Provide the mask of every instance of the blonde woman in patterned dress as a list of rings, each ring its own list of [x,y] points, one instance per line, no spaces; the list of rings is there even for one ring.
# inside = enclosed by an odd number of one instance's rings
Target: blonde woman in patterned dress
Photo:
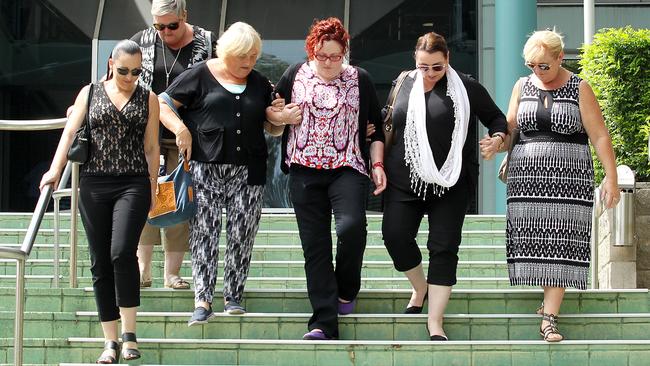
[[[589,84],[561,66],[564,55],[562,37],[554,31],[546,30],[533,33],[524,46],[523,54],[526,65],[533,71],[530,75],[519,80],[513,88],[507,117],[510,130],[518,126],[521,131],[520,140],[513,148],[507,182],[507,258],[511,285],[543,286],[545,299],[538,311],[543,317],[539,332],[545,341],[552,342],[562,341],[563,337],[558,331],[557,318],[566,287],[586,289],[590,255],[590,241],[594,186],[592,159],[588,142],[592,144],[606,174],[601,195],[606,208],[611,208],[618,203],[620,194],[617,184],[616,163],[611,141],[595,96]]]

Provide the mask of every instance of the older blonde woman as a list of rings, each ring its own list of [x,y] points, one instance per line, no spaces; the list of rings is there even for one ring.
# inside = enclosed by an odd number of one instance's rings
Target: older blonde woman
[[[219,238],[222,226],[221,213],[225,207],[227,218],[227,245],[225,257],[223,298],[225,311],[230,314],[241,314],[246,312],[241,305],[244,288],[249,269],[251,252],[261,213],[263,189],[265,183],[267,148],[263,132],[265,128],[273,133],[273,126],[266,121],[265,114],[272,101],[272,87],[268,79],[253,69],[261,52],[261,40],[259,35],[248,23],[236,22],[217,41],[217,58],[196,64],[176,79],[166,91],[183,118],[183,123],[161,98],[161,120],[176,136],[180,153],[190,159],[198,207],[196,216],[190,220],[190,245],[195,293],[195,312],[187,325],[204,324],[214,315],[212,306],[217,274]],[[186,127],[190,134],[182,132]]]
[[[543,316],[540,332],[544,340],[551,342],[561,341],[564,337],[558,332],[557,317],[566,287],[586,289],[590,255],[590,240],[594,185],[592,159],[588,143],[590,140],[606,172],[602,194],[606,207],[613,207],[619,199],[614,151],[599,106],[592,90],[586,82],[561,66],[564,55],[562,37],[554,31],[546,30],[533,33],[524,46],[523,54],[526,66],[530,68],[532,73],[518,81],[513,89],[507,117],[510,131],[517,125],[521,131],[520,139],[512,151],[507,183],[507,257],[511,285],[543,286],[544,301],[538,312]]]

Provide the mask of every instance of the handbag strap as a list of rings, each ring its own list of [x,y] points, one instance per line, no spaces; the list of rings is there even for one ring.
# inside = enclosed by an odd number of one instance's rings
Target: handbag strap
[[[85,120],[84,130],[84,134],[85,134],[87,139],[90,140],[90,110],[92,98],[94,90],[94,84],[90,82],[89,87],[88,96],[87,100]]]
[[[405,79],[410,72],[411,71],[402,71],[398,77],[395,84],[391,87],[388,98],[386,108],[386,115],[384,119],[384,128],[387,132],[392,130],[392,114],[394,107],[394,103],[396,99],[398,93]]]

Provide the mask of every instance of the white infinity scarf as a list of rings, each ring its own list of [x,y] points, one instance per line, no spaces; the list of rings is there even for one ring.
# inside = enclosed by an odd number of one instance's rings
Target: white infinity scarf
[[[446,95],[450,97],[453,103],[454,111],[455,125],[452,135],[451,147],[446,160],[439,171],[436,165],[427,135],[426,120],[426,105],[422,74],[416,70],[414,83],[409,96],[408,106],[404,136],[405,150],[405,160],[410,169],[411,186],[415,193],[424,199],[426,195],[428,185],[432,183],[434,194],[441,196],[444,192],[457,183],[462,167],[462,154],[467,135],[470,115],[470,105],[466,89],[456,71],[448,64],[446,73],[447,79],[447,88]]]

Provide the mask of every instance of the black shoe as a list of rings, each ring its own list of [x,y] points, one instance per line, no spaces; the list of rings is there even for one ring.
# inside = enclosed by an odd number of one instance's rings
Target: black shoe
[[[207,324],[209,319],[216,316],[212,310],[213,309],[207,309],[201,306],[196,307],[191,318],[188,322],[188,326],[192,326],[198,324]]]
[[[115,341],[109,340],[104,342],[104,351],[109,350],[114,350],[117,357],[100,355],[100,356],[96,361],[97,364],[117,364],[119,360],[119,344]]]
[[[446,336],[440,335],[430,335],[430,340],[433,341],[448,341],[448,338]]]
[[[425,324],[425,326],[427,333],[429,336],[431,341],[448,341],[448,337],[444,335],[430,335],[430,330],[429,332],[428,324]]]
[[[428,297],[428,293],[426,293],[421,306],[409,306],[405,309],[404,314],[421,314],[423,309],[424,303],[427,299]]]
[[[139,350],[135,348],[125,348],[124,342],[132,342],[137,343],[137,339],[135,333],[127,332],[122,334],[122,342],[123,342],[121,354],[123,359],[127,361],[132,360],[138,359],[142,356]]]

